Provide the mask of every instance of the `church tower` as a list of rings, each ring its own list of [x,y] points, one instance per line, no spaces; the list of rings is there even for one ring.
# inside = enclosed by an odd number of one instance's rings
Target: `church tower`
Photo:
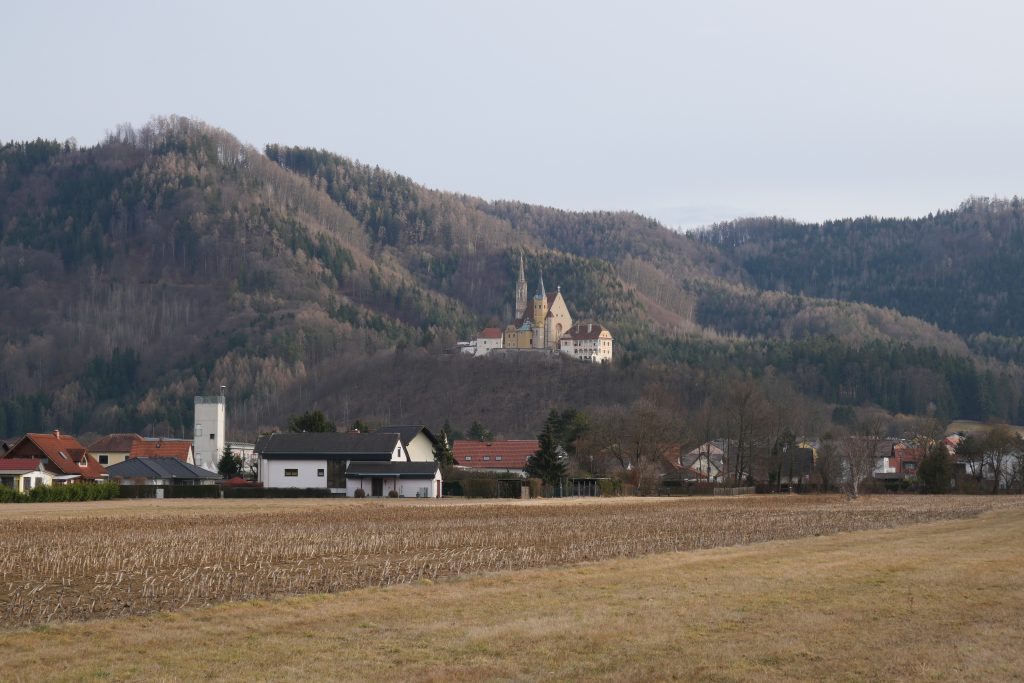
[[[548,306],[547,297],[544,286],[542,270],[541,270],[538,291],[534,298],[533,305],[533,348],[545,348],[545,342],[544,335],[545,327],[545,323],[548,311]]]
[[[526,282],[523,255],[521,251],[520,256],[520,265],[515,297],[515,319],[520,319],[525,315],[528,301],[527,283]]]

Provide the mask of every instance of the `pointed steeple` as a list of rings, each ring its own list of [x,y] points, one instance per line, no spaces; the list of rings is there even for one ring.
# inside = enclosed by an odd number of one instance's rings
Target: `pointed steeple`
[[[525,275],[524,259],[522,251],[520,253],[520,266],[516,289],[515,300],[515,315],[516,319],[521,318],[526,312],[528,297],[527,285]]]
[[[546,299],[546,293],[543,280],[543,273],[542,268],[540,272],[539,287],[535,298],[542,299]]]

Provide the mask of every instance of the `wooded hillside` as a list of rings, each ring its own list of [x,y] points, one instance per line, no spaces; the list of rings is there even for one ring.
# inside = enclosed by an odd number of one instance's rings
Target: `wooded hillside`
[[[1015,202],[970,202],[957,211],[912,222],[858,221],[807,227],[768,219],[721,226],[698,237],[679,234],[636,214],[570,212],[428,190],[409,179],[324,151],[269,145],[261,152],[201,122],[169,116],[137,129],[122,125],[101,144],[90,148],[42,140],[0,146],[0,437],[56,427],[72,432],[127,430],[181,435],[191,430],[191,396],[228,385],[234,438],[252,438],[259,427],[282,425],[287,415],[317,406],[339,420],[444,421],[463,428],[479,418],[501,436],[531,436],[552,406],[595,407],[622,404],[655,395],[681,410],[692,410],[728,383],[751,381],[770,388],[782,383],[828,415],[834,406],[882,406],[886,411],[981,419],[1024,420],[1019,289],[1008,288],[1010,262],[1021,257],[1020,207]],[[616,338],[616,364],[609,369],[564,361],[497,360],[454,357],[444,352],[480,328],[509,320],[519,252],[525,252],[531,291],[542,268],[547,287],[561,286],[574,318],[607,324]],[[920,247],[939,226],[949,234]],[[948,293],[945,316],[936,290]]]

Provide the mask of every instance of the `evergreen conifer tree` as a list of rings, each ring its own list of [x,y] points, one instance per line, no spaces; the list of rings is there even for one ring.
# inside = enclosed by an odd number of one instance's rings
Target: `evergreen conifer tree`
[[[443,468],[452,467],[455,463],[447,431],[448,430],[442,429],[439,439],[439,443],[435,452],[435,459]]]
[[[952,463],[944,445],[940,442],[932,446],[920,464],[917,475],[922,484],[925,493],[948,493],[950,486],[950,481],[953,475]]]
[[[555,429],[558,418],[557,412],[552,411],[545,423],[544,431],[538,436],[539,450],[528,459],[525,470],[530,476],[542,479],[545,484],[554,485],[566,475],[566,464],[560,455],[555,435]]]
[[[328,420],[321,410],[307,412],[298,416],[294,416],[290,418],[288,427],[290,432],[312,432],[316,433],[331,432],[337,432],[336,424]]]
[[[218,471],[223,477],[228,478],[239,476],[241,472],[241,463],[239,458],[233,453],[230,445],[226,445],[223,450],[222,455],[217,464]]]

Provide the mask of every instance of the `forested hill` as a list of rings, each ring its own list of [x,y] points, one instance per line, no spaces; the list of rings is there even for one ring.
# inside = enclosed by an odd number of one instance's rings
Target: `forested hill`
[[[94,148],[41,140],[0,145],[0,437],[57,427],[72,432],[136,431],[188,436],[193,395],[228,385],[233,436],[246,439],[312,406],[327,410],[337,421],[423,422],[464,428],[478,418],[500,436],[534,435],[551,405],[599,409],[652,396],[681,415],[736,387],[750,385],[829,414],[835,406],[954,417],[1024,419],[1024,385],[1009,338],[963,336],[907,314],[909,307],[841,301],[838,290],[815,295],[786,281],[762,283],[743,244],[757,242],[737,224],[694,238],[632,213],[580,213],[430,190],[402,176],[323,151],[270,145],[261,151],[241,143],[227,132],[181,117],[158,118],[140,129],[122,126]],[[560,360],[545,364],[466,358],[445,353],[480,328],[509,320],[519,253],[525,253],[531,289],[542,268],[548,288],[561,286],[575,318],[608,324],[616,339],[616,363],[608,369]],[[821,266],[830,256],[805,252],[804,262]],[[1016,209],[971,207],[982,217]],[[835,275],[842,284],[857,279],[839,264]],[[946,269],[966,282],[956,259]]]
[[[964,335],[1024,336],[1024,289],[1021,285],[1021,265],[1024,261],[1024,205],[1020,199],[1000,200],[977,198],[965,202],[956,210],[944,211],[917,219],[885,219],[873,218],[805,224],[769,218],[738,221],[699,233],[702,243],[715,246],[737,264],[758,288],[868,303],[894,309]]]

